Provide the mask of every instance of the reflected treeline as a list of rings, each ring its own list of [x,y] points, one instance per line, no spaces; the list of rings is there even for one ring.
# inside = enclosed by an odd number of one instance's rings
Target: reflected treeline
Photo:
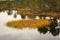
[[[12,11],[10,9],[7,14],[10,15],[12,15]]]
[[[51,18],[51,25],[49,26],[54,27],[58,26],[58,25],[57,21],[58,23],[57,18],[53,18],[52,20]]]
[[[14,18],[18,17],[17,16],[16,12],[14,15]]]
[[[60,29],[59,28],[51,27],[49,31],[53,36],[55,36],[59,35],[59,31]]]
[[[41,33],[46,34],[48,30],[46,27],[40,27],[42,28],[38,28],[38,31]]]
[[[55,21],[57,20],[53,21],[51,25],[48,27],[42,27],[38,28],[38,31],[41,33],[46,34],[49,30],[49,34],[50,33],[54,36],[60,35],[59,34],[60,30],[60,28],[55,28],[59,25],[56,23],[54,23],[58,21]]]

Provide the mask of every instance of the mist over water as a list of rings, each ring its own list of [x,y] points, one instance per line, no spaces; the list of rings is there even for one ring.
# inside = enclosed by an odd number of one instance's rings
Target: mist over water
[[[22,29],[10,28],[6,26],[6,22],[14,20],[20,20],[18,19],[22,20],[21,16],[19,15],[17,15],[17,18],[14,18],[13,16],[15,11],[14,10],[12,15],[7,15],[7,14],[6,10],[5,12],[0,12],[0,40],[60,40],[60,35],[56,36],[53,36],[49,31],[45,34],[38,32],[38,29],[36,28],[24,28]],[[26,15],[26,19],[30,19],[27,17]],[[36,17],[36,19],[39,19],[39,17]],[[49,19],[49,17],[46,18]],[[60,27],[60,26],[59,25],[59,27]],[[60,33],[59,32],[59,34],[60,34]]]

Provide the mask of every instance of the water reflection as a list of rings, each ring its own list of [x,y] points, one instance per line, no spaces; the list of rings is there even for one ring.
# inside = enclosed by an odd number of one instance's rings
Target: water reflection
[[[38,28],[38,31],[41,33],[46,34],[48,30],[46,27],[41,27],[43,28]]]
[[[54,36],[55,36],[59,35],[60,29],[60,28],[56,28],[57,26],[57,24],[53,23],[55,24],[53,24],[48,27],[44,27],[38,28],[38,31],[41,33],[46,34],[48,32],[52,34]]]
[[[7,13],[8,15],[12,15],[12,11],[10,9]]]
[[[4,13],[4,12],[0,12],[0,40],[60,40],[60,35],[59,34],[60,29],[59,28],[56,28],[57,26],[54,27],[54,26],[51,26],[51,28],[47,28],[47,27],[45,27],[41,29],[41,28],[38,28],[39,32],[37,31],[37,29],[33,29],[33,28],[31,29],[30,28],[24,28],[24,29],[15,29],[15,28],[10,28],[5,25],[5,22],[7,22],[7,21],[11,21],[11,20],[19,20],[20,19],[21,20],[21,16],[20,15],[17,15],[17,18],[16,19],[13,17],[13,15],[10,16],[8,16],[6,12]],[[48,32],[50,32],[52,35],[49,34]],[[44,35],[40,34],[40,33],[43,33]],[[53,37],[59,35],[58,37]],[[12,13],[14,14],[15,12]],[[43,31],[43,30],[45,30]],[[41,32],[39,33],[39,32]],[[52,30],[53,30],[53,31]],[[54,35],[53,34],[54,34]],[[53,35],[53,36],[52,35]]]
[[[51,19],[51,23],[52,22],[50,26],[53,27],[57,27],[58,25],[58,23],[56,22],[58,22],[56,18],[52,18],[54,19]]]
[[[14,18],[18,17],[17,16],[16,12],[14,15]]]
[[[50,20],[52,21],[52,22],[50,26],[49,27],[45,27],[39,28],[38,29],[39,32],[45,34],[49,31],[53,36],[55,36],[59,35],[60,28],[55,28],[58,26],[57,21],[57,19],[55,18]],[[18,17],[17,16],[16,12],[15,14],[14,12],[14,18]],[[9,15],[13,14],[11,12],[13,11],[9,11],[8,14]],[[23,17],[23,15],[20,17],[25,18],[25,14]]]
[[[54,36],[60,35],[59,34],[59,28],[50,28],[49,32]]]

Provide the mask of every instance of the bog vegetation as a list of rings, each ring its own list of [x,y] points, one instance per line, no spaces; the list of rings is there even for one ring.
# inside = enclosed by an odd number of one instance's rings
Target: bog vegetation
[[[7,26],[18,28],[24,28],[29,27],[27,28],[32,28],[43,27],[48,26],[52,23],[48,20],[42,20],[44,19],[35,20],[37,19],[33,20],[35,19],[30,19],[28,20],[19,20],[7,22]]]

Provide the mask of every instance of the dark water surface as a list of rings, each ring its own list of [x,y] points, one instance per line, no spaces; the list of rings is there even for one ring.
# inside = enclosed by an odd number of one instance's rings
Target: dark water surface
[[[10,28],[5,25],[6,22],[9,21],[14,20],[18,20],[22,18],[18,15],[18,17],[16,19],[12,16],[14,15],[8,16],[6,12],[0,12],[1,13],[0,16],[0,40],[60,40],[60,26],[59,26],[55,24],[56,25],[52,25],[49,27],[37,28],[26,28],[20,29]]]

